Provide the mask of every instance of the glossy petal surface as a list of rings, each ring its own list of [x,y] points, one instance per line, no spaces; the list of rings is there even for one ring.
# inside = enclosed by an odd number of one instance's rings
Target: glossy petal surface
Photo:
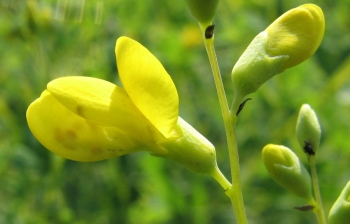
[[[285,54],[290,57],[283,66],[282,70],[296,65],[304,61],[314,53],[319,46],[323,38],[325,23],[322,10],[317,6],[313,4],[306,4],[290,10],[273,22],[266,30],[269,36],[269,39],[267,45],[267,53],[271,56],[276,56]]]
[[[103,127],[90,123],[85,119],[78,116],[63,106],[56,100],[54,96],[47,91],[44,91],[39,99],[33,102],[29,107],[27,111],[27,119],[30,129],[36,138],[49,150],[63,157],[78,161],[96,161],[118,156],[129,153],[134,152],[139,150],[141,145],[140,142],[134,140],[117,128]]]
[[[117,40],[115,52],[117,59],[117,65],[120,78],[127,93],[132,101],[145,117],[166,137],[168,137],[177,122],[179,101],[177,92],[173,81],[157,58],[138,42],[126,37],[122,37]]]
[[[48,91],[63,105],[77,115],[88,120],[92,123],[103,126],[116,127],[137,139],[145,143],[152,142],[157,138],[157,131],[153,126],[141,113],[135,106],[125,91],[125,90],[107,81],[95,78],[76,76],[70,76],[56,79],[50,82],[47,87]]]

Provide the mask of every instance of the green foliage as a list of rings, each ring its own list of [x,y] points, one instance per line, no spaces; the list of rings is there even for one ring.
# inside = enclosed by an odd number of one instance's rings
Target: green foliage
[[[28,128],[25,118],[26,107],[46,88],[46,84],[54,78],[70,75],[92,76],[119,83],[115,62],[114,49],[116,38],[124,34],[140,42],[159,58],[174,81],[180,96],[180,115],[205,136],[216,146],[219,166],[228,177],[229,171],[225,137],[215,89],[209,65],[196,22],[190,14],[185,1],[133,0],[78,1],[56,0],[47,1],[33,0],[25,1],[15,0],[0,2],[0,49],[1,53],[0,84],[0,223],[190,223],[234,223],[231,204],[219,185],[207,177],[199,175],[173,163],[141,153],[95,163],[81,163],[65,160],[49,152],[35,140]],[[298,149],[298,141],[293,137],[299,109],[302,104],[308,103],[317,113],[323,132],[317,157],[319,178],[325,210],[329,210],[350,177],[348,172],[350,119],[348,118],[350,106],[350,40],[348,2],[344,0],[334,2],[312,1],[324,9],[326,24],[325,36],[320,48],[312,58],[270,80],[251,96],[253,100],[248,102],[239,116],[237,135],[239,142],[245,204],[249,221],[254,224],[277,223],[291,224],[316,223],[312,213],[301,213],[291,208],[302,205],[304,201],[289,194],[272,181],[263,167],[260,149],[269,142],[276,142]],[[275,0],[265,1],[221,0],[214,21],[216,47],[226,89],[229,99],[233,97],[230,74],[233,65],[254,37],[281,14],[289,9],[308,2],[303,0],[296,1]],[[306,159],[301,150],[298,157]]]

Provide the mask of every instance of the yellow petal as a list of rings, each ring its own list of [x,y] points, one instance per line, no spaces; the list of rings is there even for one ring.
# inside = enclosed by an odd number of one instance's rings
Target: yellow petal
[[[145,143],[150,144],[158,138],[157,134],[158,132],[153,126],[142,114],[135,106],[125,91],[125,90],[107,81],[95,78],[78,76],[70,76],[68,77],[59,78],[50,82],[47,87],[48,91],[63,105],[74,113],[87,120],[98,125],[116,127],[124,131],[135,138]]]
[[[322,10],[316,5],[312,4],[305,4],[293,9],[292,9],[285,13],[271,24],[266,30],[269,36],[269,39],[267,45],[267,52],[270,56],[287,55],[289,56],[289,58],[282,67],[281,70],[294,66],[302,62],[312,55],[318,48],[323,38],[325,23]]]
[[[314,21],[315,28],[316,32],[315,37],[314,47],[311,51],[311,55],[314,54],[317,49],[320,45],[323,38],[324,33],[325,29],[325,20],[323,12],[321,8],[316,5],[312,4],[305,4],[300,6],[298,6],[304,8],[310,12],[310,14],[312,14]]]
[[[150,122],[167,138],[170,134],[177,122],[178,116],[178,110],[179,100],[176,88],[171,78],[157,58],[138,42],[126,37],[122,37],[117,40],[116,47],[117,66],[118,68],[120,78],[126,91],[135,105]]]
[[[129,153],[141,150],[142,144],[134,140],[124,133],[116,128],[101,127],[90,123],[70,111],[60,104],[48,91],[44,91],[39,99],[33,102],[29,107],[26,114],[29,127],[35,137],[49,150],[61,156],[72,160],[81,161],[96,161],[118,156]]]

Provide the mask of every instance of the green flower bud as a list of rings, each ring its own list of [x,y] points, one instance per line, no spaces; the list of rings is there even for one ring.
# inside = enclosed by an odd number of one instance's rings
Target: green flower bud
[[[297,65],[304,61],[314,53],[319,46],[323,37],[325,25],[323,13],[321,9],[317,6],[312,4],[306,4],[290,10],[276,20],[264,31],[257,35],[235,65],[232,71],[231,76],[233,82],[235,93],[242,98],[246,95],[257,91],[260,86],[272,77],[282,72],[286,69]]]
[[[308,104],[304,104],[301,108],[299,114],[296,127],[296,133],[297,139],[300,145],[308,155],[314,155],[317,150],[319,146],[321,134],[321,131],[319,123],[316,115],[314,111]]]
[[[182,137],[178,139],[170,139],[166,141],[157,143],[157,144],[165,149],[166,153],[162,154],[158,153],[152,153],[152,155],[160,157],[174,161],[196,172],[210,175],[216,168],[217,170],[216,154],[214,146],[205,138],[190,125],[183,120],[179,116],[178,123],[175,127],[175,131]]]
[[[329,213],[328,219],[329,223],[330,224],[335,224],[348,223],[350,219],[350,181],[349,181],[334,204],[333,205]]]
[[[280,185],[296,195],[305,199],[309,202],[314,201],[312,196],[311,189],[311,180],[309,175],[307,171],[299,159],[293,151],[286,147],[278,145],[268,144],[263,148],[262,152],[262,156],[263,162],[271,177]]]
[[[191,13],[196,19],[200,24],[205,24],[206,26],[211,25],[213,19],[216,13],[219,2],[219,0],[187,0],[188,5]]]

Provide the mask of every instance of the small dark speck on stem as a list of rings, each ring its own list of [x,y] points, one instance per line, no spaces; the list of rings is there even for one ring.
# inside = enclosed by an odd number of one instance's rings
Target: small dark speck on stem
[[[205,38],[207,39],[211,39],[213,37],[214,33],[214,31],[215,25],[211,25],[207,27],[205,31]]]

